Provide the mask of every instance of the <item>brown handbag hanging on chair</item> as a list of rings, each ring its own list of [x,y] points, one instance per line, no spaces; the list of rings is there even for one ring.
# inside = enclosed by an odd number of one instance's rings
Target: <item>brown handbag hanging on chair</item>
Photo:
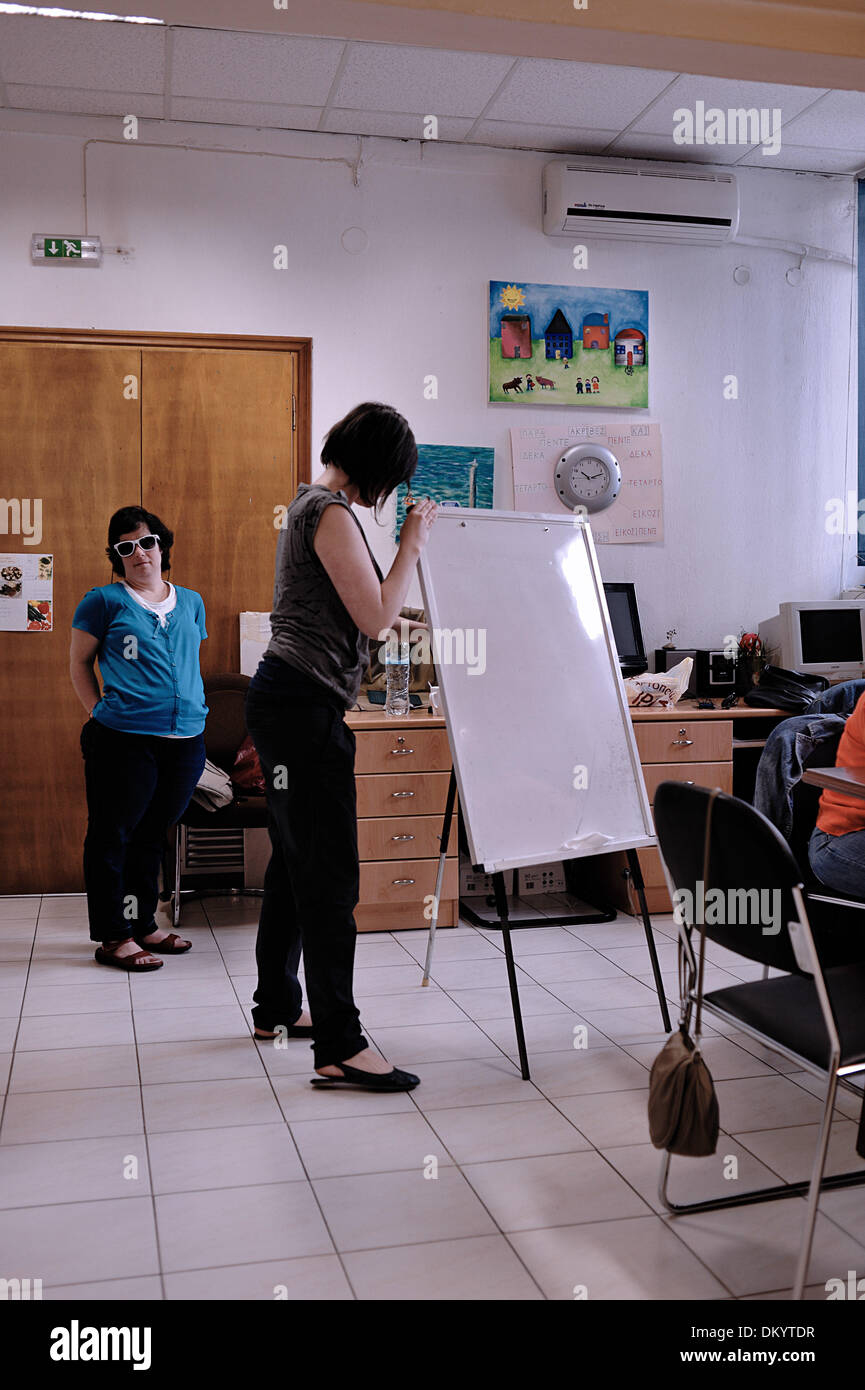
[[[694,984],[694,970],[689,969],[683,945],[679,941],[679,978],[681,1001],[679,1027],[670,1037],[654,1061],[650,1074],[648,1112],[651,1142],[657,1148],[681,1155],[694,1157],[711,1155],[716,1152],[719,1130],[719,1111],[713,1080],[701,1052],[701,1021],[705,950],[705,921],[700,926],[700,941],[696,976],[697,999],[693,1040],[689,1033],[691,994]],[[718,788],[711,792],[707,809],[703,869],[704,893],[708,892],[711,819]]]

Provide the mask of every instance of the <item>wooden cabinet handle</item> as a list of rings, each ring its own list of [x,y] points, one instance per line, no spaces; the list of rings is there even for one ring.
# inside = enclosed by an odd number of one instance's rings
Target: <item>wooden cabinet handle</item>
[[[407,755],[414,754],[414,748],[398,748],[390,750],[391,755]]]
[[[403,797],[413,797],[416,793],[412,790],[405,790],[403,791],[398,791],[391,793],[392,797],[396,798]]]
[[[410,841],[414,839],[414,835],[410,834],[404,834],[400,835],[393,835],[392,840],[397,842]]]
[[[397,886],[410,885],[414,884],[416,880],[412,878],[406,878],[402,879],[392,880],[393,885]]]

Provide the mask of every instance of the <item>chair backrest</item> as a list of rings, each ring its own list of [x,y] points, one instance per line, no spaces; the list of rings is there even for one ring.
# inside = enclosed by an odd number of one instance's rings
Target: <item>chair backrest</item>
[[[227,673],[207,677],[204,681],[205,699],[209,711],[204,732],[206,752],[209,760],[229,774],[233,767],[237,752],[247,733],[245,718],[245,696],[251,677],[237,673]]]
[[[704,882],[704,845],[706,821],[711,793],[708,788],[668,780],[656,787],[653,816],[663,858],[679,896],[678,904],[688,925],[699,925],[704,918],[707,938],[754,961],[792,973],[800,973],[786,923],[799,917],[791,889],[802,882],[801,872],[781,834],[769,820],[749,804],[725,793],[718,793],[713,804],[708,882]]]

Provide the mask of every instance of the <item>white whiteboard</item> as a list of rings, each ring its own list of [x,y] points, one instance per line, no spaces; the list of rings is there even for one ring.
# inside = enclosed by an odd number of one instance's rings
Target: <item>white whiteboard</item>
[[[418,565],[427,621],[433,631],[433,651],[472,862],[489,872],[657,843],[589,525],[579,518],[462,508],[440,510]]]

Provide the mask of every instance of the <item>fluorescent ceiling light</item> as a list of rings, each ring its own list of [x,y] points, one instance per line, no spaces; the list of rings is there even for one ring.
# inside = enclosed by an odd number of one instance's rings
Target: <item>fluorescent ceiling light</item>
[[[0,14],[21,15],[40,15],[46,17],[83,19],[99,21],[116,21],[143,24],[164,24],[164,21],[153,18],[122,16],[102,13],[32,6],[7,3],[0,3]]]

